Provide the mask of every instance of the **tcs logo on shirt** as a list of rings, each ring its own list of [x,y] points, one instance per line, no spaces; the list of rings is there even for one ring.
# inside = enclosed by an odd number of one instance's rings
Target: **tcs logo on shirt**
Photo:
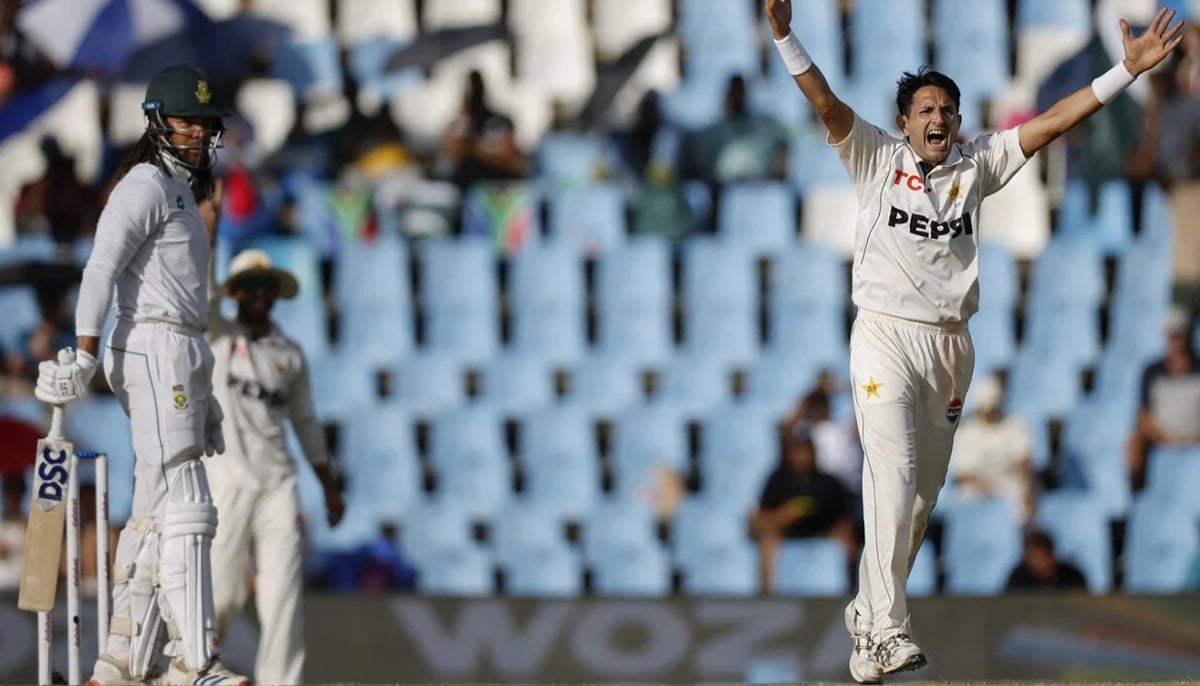
[[[907,226],[909,233],[923,238],[940,239],[944,237],[948,240],[963,235],[973,235],[973,226],[971,216],[967,213],[948,221],[941,221],[923,214],[900,209],[893,205],[889,210],[888,227]],[[902,186],[913,192],[929,194],[930,190],[921,176],[897,169],[893,178],[893,185]],[[956,183],[949,192],[951,200],[963,200],[961,187]]]

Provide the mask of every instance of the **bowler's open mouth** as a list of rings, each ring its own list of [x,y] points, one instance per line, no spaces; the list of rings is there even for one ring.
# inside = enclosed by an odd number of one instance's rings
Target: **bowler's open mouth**
[[[931,146],[938,147],[942,147],[948,142],[948,131],[944,129],[936,127],[928,129],[927,136],[927,141]]]

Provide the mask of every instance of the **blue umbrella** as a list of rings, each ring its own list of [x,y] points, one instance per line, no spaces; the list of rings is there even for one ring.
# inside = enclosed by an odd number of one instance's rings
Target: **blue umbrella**
[[[144,45],[128,56],[119,74],[120,79],[126,81],[147,81],[166,65],[189,64],[205,71],[210,78],[238,80],[249,75],[260,60],[272,60],[276,46],[290,38],[289,29],[284,24],[248,13],[240,13],[226,19],[217,21],[190,22],[177,31]]]
[[[206,14],[190,0],[33,0],[23,5],[17,17],[18,27],[59,69],[115,75],[138,49],[179,31],[190,23],[210,23]]]

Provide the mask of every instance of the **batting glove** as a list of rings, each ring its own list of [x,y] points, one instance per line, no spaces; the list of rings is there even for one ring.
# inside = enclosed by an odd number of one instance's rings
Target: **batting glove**
[[[76,350],[74,354],[74,360],[66,365],[50,359],[39,364],[39,372],[34,397],[43,402],[54,405],[64,405],[86,396],[97,366],[96,357],[84,350]]]
[[[225,445],[222,428],[222,424],[224,417],[222,409],[216,397],[210,397],[206,421],[205,444],[205,455],[211,457],[217,454],[223,454],[225,450]]]

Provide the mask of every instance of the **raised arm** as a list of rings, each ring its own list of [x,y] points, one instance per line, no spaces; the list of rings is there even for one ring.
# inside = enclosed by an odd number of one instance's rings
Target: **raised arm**
[[[828,130],[830,143],[840,143],[851,131],[854,120],[854,114],[851,108],[837,98],[821,71],[812,61],[800,42],[791,31],[792,0],[766,0],[766,13],[771,25],[776,45],[796,82]]]
[[[1086,86],[1060,100],[1047,110],[1020,126],[1018,133],[1022,152],[1029,157],[1112,101],[1142,73],[1156,66],[1175,50],[1182,41],[1183,19],[1171,25],[1176,11],[1164,8],[1159,10],[1147,31],[1136,39],[1132,37],[1129,25],[1124,19],[1120,20],[1125,56],[1121,62]]]

